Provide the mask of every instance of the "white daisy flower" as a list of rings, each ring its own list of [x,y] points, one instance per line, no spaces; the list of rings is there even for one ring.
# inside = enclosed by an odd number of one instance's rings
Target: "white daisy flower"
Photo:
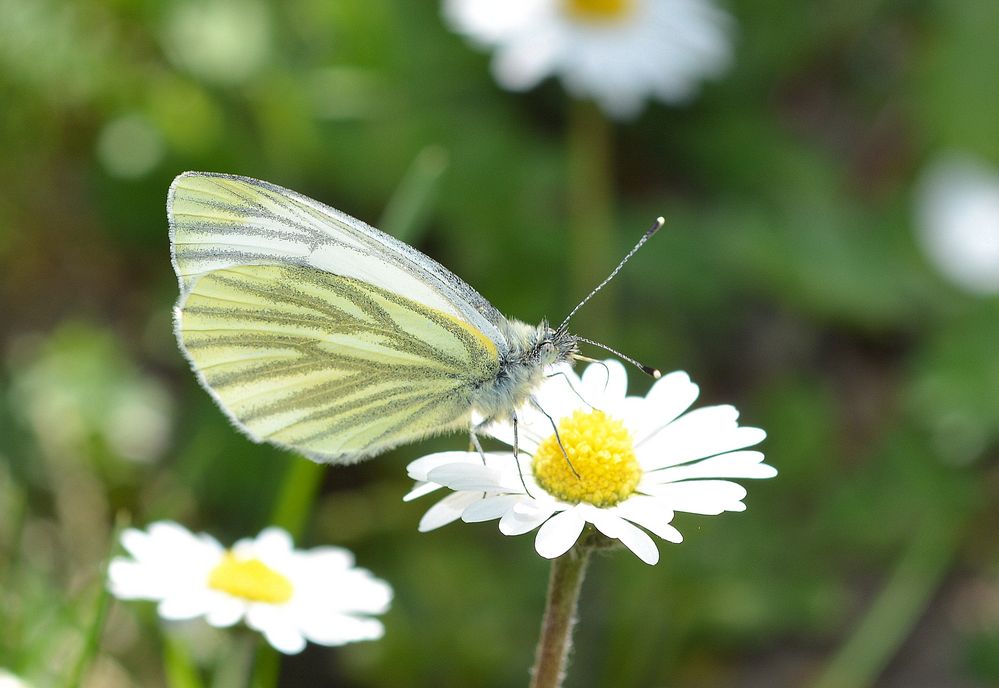
[[[953,154],[931,163],[919,184],[916,209],[920,240],[927,257],[944,276],[962,289],[977,294],[999,294],[999,170],[971,157]]]
[[[732,17],[708,0],[472,0],[444,0],[444,15],[453,28],[482,46],[496,49],[491,69],[501,86],[516,91],[531,89],[548,75],[558,75],[573,97],[594,99],[609,116],[624,119],[638,115],[647,97],[671,104],[687,102],[697,93],[701,80],[721,75],[729,66],[732,56],[731,37]]]
[[[109,588],[118,599],[157,600],[159,616],[169,620],[190,619],[201,616],[215,627],[229,627],[244,619],[249,627],[262,633],[274,648],[289,655],[303,651],[307,641],[329,646],[381,638],[384,632],[381,622],[368,616],[387,612],[392,596],[391,587],[364,569],[355,568],[353,554],[337,546],[295,551],[290,535],[280,528],[267,528],[254,539],[243,539],[227,550],[208,534],[193,534],[174,522],[156,522],[146,530],[127,529],[120,540],[132,558],[116,557],[109,566]]]
[[[489,453],[484,458],[475,452],[442,452],[411,462],[407,471],[419,484],[404,498],[408,501],[444,486],[455,491],[429,509],[420,522],[420,531],[429,531],[459,519],[470,522],[499,519],[499,530],[506,535],[520,535],[539,528],[534,545],[541,556],[555,558],[570,550],[588,522],[607,537],[618,540],[649,565],[658,562],[658,549],[646,530],[667,541],[679,543],[683,537],[670,523],[676,511],[708,515],[744,510],[745,489],[727,478],[771,478],[777,473],[758,451],[741,451],[764,440],[764,430],[737,425],[738,410],[728,405],[706,407],[686,412],[700,393],[685,372],[673,372],[656,382],[645,397],[626,396],[627,378],[624,367],[614,360],[588,365],[581,378],[565,365],[535,395],[541,410],[527,406],[519,410],[520,473],[509,451]],[[512,424],[496,424],[486,432],[510,445],[514,441]],[[558,420],[558,437],[545,413]]]

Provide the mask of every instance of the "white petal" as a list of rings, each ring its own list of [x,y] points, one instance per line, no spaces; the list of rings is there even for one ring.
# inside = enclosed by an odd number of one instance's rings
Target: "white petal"
[[[564,417],[577,409],[589,409],[590,405],[582,398],[582,390],[581,380],[569,364],[563,363],[553,367],[548,373],[545,384],[535,393],[535,397],[541,407],[546,410],[551,409],[557,414]],[[550,433],[550,422],[545,429],[545,437]]]
[[[207,613],[204,619],[211,625],[217,627],[228,627],[233,625],[241,619],[247,607],[246,603],[231,597],[225,599],[218,599]]]
[[[165,596],[168,590],[167,583],[152,567],[121,557],[117,557],[110,563],[108,573],[108,586],[113,595],[120,599],[137,599],[158,600]]]
[[[717,515],[726,511],[745,511],[745,505],[740,501],[746,496],[746,490],[742,486],[732,482],[716,480],[699,480],[650,486],[647,492],[661,500],[666,506],[675,511],[708,515]]]
[[[543,524],[538,531],[535,542],[536,551],[543,557],[552,559],[566,553],[573,545],[580,535],[585,524],[584,520],[573,508],[555,515]]]
[[[281,528],[271,526],[265,529],[256,537],[252,544],[252,555],[262,559],[286,558],[293,550],[293,542],[289,533]]]
[[[394,594],[390,584],[377,578],[366,569],[355,569],[340,578],[338,584],[349,594],[340,607],[343,612],[371,614],[380,614],[386,612],[389,608]]]
[[[771,478],[777,475],[777,469],[763,463],[764,457],[763,453],[755,451],[739,451],[719,455],[690,464],[646,472],[643,476],[640,486],[670,482],[704,478],[739,478],[762,479]]]
[[[149,542],[149,536],[146,532],[133,528],[126,528],[121,535],[121,541],[122,545],[131,555],[137,559],[145,558],[144,557],[152,546]]]
[[[178,524],[170,521],[160,521],[149,525],[146,532],[135,529],[127,529],[122,535],[122,544],[136,560],[167,561],[186,560],[194,553],[202,557],[206,553],[221,553],[222,547],[212,537],[205,535],[195,535]]]
[[[690,407],[698,397],[699,389],[684,371],[677,371],[665,375],[652,386],[644,400],[648,415],[648,426],[642,429],[641,433],[635,435],[636,443],[640,445],[655,431],[667,425],[676,419]]]
[[[314,616],[302,621],[301,625],[303,634],[311,641],[326,646],[337,646],[351,642],[380,639],[384,634],[384,627],[381,622],[374,619],[359,617],[343,614]]]
[[[403,502],[408,502],[431,493],[441,488],[441,485],[432,482],[418,481],[410,491],[403,498]]]
[[[587,366],[581,377],[581,390],[583,398],[594,407],[612,413],[625,399],[627,387],[627,374],[623,364],[610,358],[599,363],[593,363]]]
[[[424,515],[420,521],[418,528],[419,532],[426,532],[443,526],[460,519],[462,512],[475,501],[482,499],[482,494],[477,492],[455,492],[444,498],[429,509]]]
[[[553,27],[540,25],[520,34],[511,41],[499,46],[496,51],[491,66],[495,80],[507,89],[518,91],[530,89],[554,71],[554,67],[561,58],[562,40],[560,32],[552,30]]]
[[[207,590],[199,591],[190,590],[178,595],[169,597],[161,601],[158,606],[158,613],[162,618],[170,620],[178,620],[194,618],[205,614],[211,610],[218,595]]]
[[[449,451],[430,454],[415,460],[406,466],[409,477],[417,481],[426,482],[431,470],[440,466],[455,463],[481,463],[481,458],[476,452],[458,451]]]
[[[604,510],[596,509],[597,513],[592,514],[589,520],[603,533],[608,537],[618,539],[644,562],[651,565],[657,564],[659,557],[659,551],[651,537],[642,530],[623,519]]]
[[[543,16],[548,3],[544,0],[520,0],[516,2],[498,4],[493,0],[445,0],[443,5],[444,17],[455,30],[465,33],[482,43],[491,44],[498,43],[519,32]]]
[[[646,470],[653,470],[740,449],[757,444],[766,438],[766,433],[758,428],[737,426],[736,421],[738,413],[732,406],[715,406],[695,410],[683,416],[664,428],[638,447],[642,467]]]
[[[465,509],[461,517],[464,522],[469,523],[486,521],[500,518],[513,508],[516,503],[523,498],[518,495],[498,495],[485,498],[477,501]]]
[[[554,505],[537,501],[528,497],[521,497],[519,502],[500,519],[499,526],[501,533],[508,536],[516,536],[530,531],[542,524],[555,513],[556,509]]]
[[[305,551],[297,551],[294,556],[310,570],[321,572],[322,576],[334,575],[348,570],[355,564],[355,558],[352,552],[341,547],[329,546],[321,546]]]
[[[682,536],[677,529],[670,524],[674,514],[660,499],[641,495],[634,495],[614,508],[613,511],[622,517],[637,524],[663,539],[671,542],[678,543],[682,541]]]
[[[479,463],[452,463],[432,469],[428,477],[430,481],[444,485],[453,490],[462,491],[494,492],[503,489],[503,477],[497,470]]]
[[[658,426],[642,444],[651,443],[654,447],[666,443],[665,437],[670,441],[675,443],[678,437],[689,435],[696,436],[716,433],[722,430],[729,430],[737,427],[738,411],[732,405],[720,405],[696,409],[679,417],[668,423],[663,419],[659,421]]]
[[[649,434],[649,429],[661,425],[661,415],[657,409],[648,405],[644,397],[628,396],[619,404],[614,414],[616,418],[621,420],[631,435],[636,445],[640,443],[640,440]]]
[[[273,605],[259,604],[250,605],[246,618],[246,622],[249,627],[262,633],[270,645],[284,654],[298,654],[305,648],[306,642],[301,632],[292,621],[287,609]]]
[[[520,454],[533,454],[541,442],[551,434],[550,424],[538,411],[526,405],[518,410],[518,428],[517,447]],[[514,434],[512,421],[496,421],[485,428],[485,434],[506,444],[512,448],[514,444]],[[506,453],[512,457],[512,450]]]

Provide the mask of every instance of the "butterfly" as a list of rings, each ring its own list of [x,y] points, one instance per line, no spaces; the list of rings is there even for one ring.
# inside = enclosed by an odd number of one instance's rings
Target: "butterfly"
[[[565,331],[569,317],[556,329],[544,321],[536,326],[505,317],[469,285],[426,255],[367,224],[301,194],[264,181],[222,173],[186,172],[172,182],[167,200],[172,262],[181,289],[174,313],[176,337],[197,378],[238,429],[257,442],[268,442],[326,463],[351,463],[429,436],[516,418],[516,409],[528,402],[552,365],[581,359],[578,342],[590,342]],[[661,217],[617,269],[661,226]]]

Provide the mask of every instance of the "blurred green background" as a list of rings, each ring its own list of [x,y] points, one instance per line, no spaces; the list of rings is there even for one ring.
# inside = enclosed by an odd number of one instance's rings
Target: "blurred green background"
[[[172,177],[188,168],[246,174],[295,189],[406,238],[475,286],[503,312],[528,321],[562,318],[581,296],[578,276],[607,272],[657,214],[667,215],[669,228],[638,254],[607,293],[577,314],[573,329],[666,370],[685,368],[702,387],[701,403],[736,403],[744,423],[768,429],[765,451],[779,478],[749,485],[748,512],[717,517],[679,516],[683,545],[660,544],[662,562],[650,568],[625,552],[596,559],[586,580],[570,686],[982,686],[999,684],[999,300],[962,294],[932,271],[913,236],[914,184],[927,160],[952,148],[999,162],[999,3],[989,0],[731,3],[738,27],[734,69],[683,109],[651,105],[637,121],[613,126],[613,234],[598,264],[572,266],[571,217],[567,138],[570,104],[557,81],[523,95],[503,92],[489,76],[488,59],[444,26],[437,3],[400,0],[181,0],[0,0],[0,666],[42,686],[67,684],[99,616],[101,576],[117,514],[139,527],[165,517],[231,542],[269,525],[282,495],[308,495],[283,480],[304,459],[251,443],[235,432],[196,383],[176,347],[169,318],[177,287],[169,262],[164,197]],[[404,505],[406,461],[434,450],[465,446],[455,435],[399,449],[368,463],[300,474],[322,480],[317,502],[305,507],[298,545],[342,544],[397,590],[383,641],[332,649],[315,646],[280,662],[280,685],[397,686],[513,686],[527,683],[549,569],[526,538],[503,538],[492,523],[415,532],[430,499]],[[165,657],[193,644],[195,664],[232,651],[239,633],[161,626],[150,603],[111,603],[98,654],[85,673],[87,686],[167,686]]]

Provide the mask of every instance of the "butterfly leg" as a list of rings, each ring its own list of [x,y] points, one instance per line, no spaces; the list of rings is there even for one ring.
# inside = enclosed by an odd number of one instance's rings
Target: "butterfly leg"
[[[513,430],[513,451],[519,477],[525,492],[528,496],[532,496],[527,486],[523,473],[519,459],[519,441],[518,418],[515,411],[511,415],[512,426]]]
[[[513,440],[513,451],[518,473],[523,489],[528,496],[532,496],[527,486],[519,460],[519,442],[518,419],[514,412],[511,416],[514,437]],[[486,458],[478,439],[477,433],[492,421],[488,419],[476,425],[473,425],[470,429],[470,442],[474,448],[479,453],[484,465],[486,462]]]
[[[474,426],[470,427],[470,447],[469,451],[476,451],[479,455],[483,465],[486,465],[486,457],[478,438],[477,430],[481,425],[479,426]]]
[[[570,460],[560,437],[557,425],[551,415],[546,412],[532,395],[529,399],[529,401],[533,407],[544,415],[549,421],[553,429],[556,440],[570,469],[576,478],[581,480],[581,476],[575,468]]]

